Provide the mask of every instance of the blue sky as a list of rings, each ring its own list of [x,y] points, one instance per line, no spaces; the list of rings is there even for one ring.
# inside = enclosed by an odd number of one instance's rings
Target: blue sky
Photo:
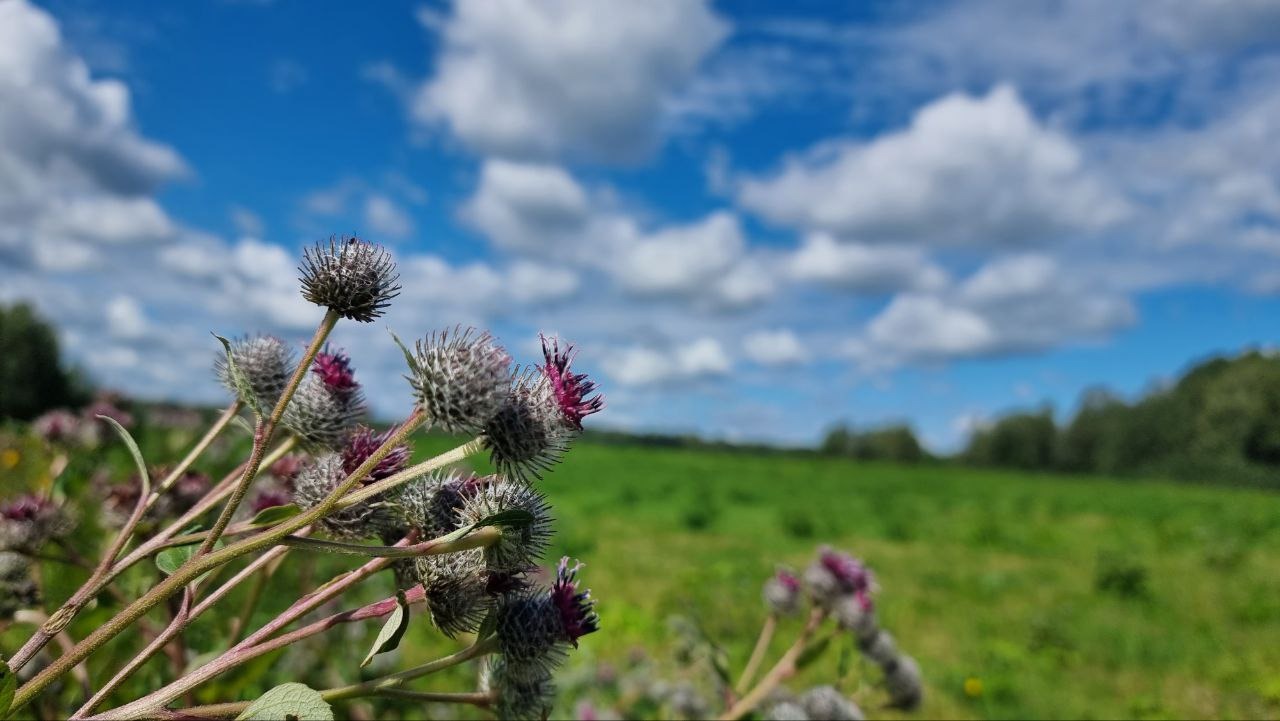
[[[1137,2],[717,3],[677,0],[624,4],[592,0],[338,3],[279,0],[169,4],[97,0],[0,0],[0,299],[30,299],[59,324],[70,354],[99,380],[143,396],[218,402],[209,333],[269,332],[302,341],[319,316],[297,296],[294,268],[301,247],[333,233],[357,233],[394,249],[406,289],[383,323],[338,328],[380,417],[393,418],[410,403],[388,327],[407,338],[459,322],[492,328],[521,361],[534,361],[540,330],[573,340],[610,399],[598,425],[810,444],[833,422],[911,421],[934,449],[955,449],[970,429],[1006,409],[1047,403],[1068,414],[1082,390],[1100,384],[1134,395],[1205,356],[1273,342],[1280,276],[1280,5],[1249,0],[1151,5]]]

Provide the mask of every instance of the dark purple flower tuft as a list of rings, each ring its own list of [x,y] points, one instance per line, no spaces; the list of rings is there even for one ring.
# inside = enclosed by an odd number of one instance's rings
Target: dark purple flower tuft
[[[562,352],[558,346],[558,339],[541,336],[545,364],[540,367],[550,384],[552,392],[561,414],[567,423],[576,430],[582,430],[582,419],[586,416],[598,412],[604,408],[605,402],[602,395],[589,396],[597,390],[596,384],[588,378],[587,373],[575,374],[570,371],[570,366],[575,355],[572,345],[567,345]]]
[[[22,522],[34,521],[48,515],[57,513],[57,509],[52,502],[34,495],[25,495],[8,502],[0,503],[0,516],[9,521]]]
[[[47,412],[36,419],[32,423],[32,428],[36,434],[48,442],[54,443],[72,440],[80,431],[80,420],[76,415],[65,409],[59,409]]]
[[[271,489],[264,489],[258,493],[252,502],[251,506],[255,515],[260,512],[268,508],[287,505],[292,501],[289,493],[283,490]]]
[[[801,580],[788,570],[780,568],[775,575],[776,581],[787,590],[794,593],[799,591],[801,586]]]
[[[354,372],[350,365],[350,357],[340,350],[334,351],[327,347],[316,355],[311,371],[319,376],[329,389],[343,391],[359,387],[354,377]]]
[[[300,454],[289,454],[284,456],[274,463],[270,468],[270,474],[283,484],[290,486],[301,469],[305,457]]]
[[[598,630],[599,617],[594,610],[594,602],[591,598],[589,589],[579,592],[576,574],[583,564],[579,563],[569,568],[568,557],[563,557],[559,562],[556,579],[550,591],[551,598],[560,615],[568,641],[576,647],[578,638]]]
[[[397,431],[399,427],[393,427],[382,433],[378,433],[370,428],[363,426],[352,433],[342,452],[343,470],[350,475],[362,464]],[[411,451],[409,445],[401,444],[393,448],[370,472],[366,479],[362,479],[361,483],[369,483],[386,478],[402,470],[409,460]]]

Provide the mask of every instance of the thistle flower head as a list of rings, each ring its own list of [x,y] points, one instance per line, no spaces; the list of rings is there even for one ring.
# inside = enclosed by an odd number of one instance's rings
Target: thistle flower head
[[[337,449],[342,447],[349,433],[365,412],[365,402],[359,385],[352,376],[349,383],[344,381],[337,385],[331,385],[321,373],[306,374],[286,409],[280,422],[308,447],[324,449]],[[344,363],[341,378],[346,379],[350,372],[349,366]]]
[[[474,433],[479,431],[498,410],[507,392],[511,356],[486,332],[476,333],[474,329],[459,327],[430,335],[416,344],[409,379],[418,405],[436,426],[450,433]]]
[[[324,349],[316,354],[313,364],[310,370],[322,379],[325,385],[331,389],[338,390],[350,390],[357,387],[349,356],[340,350],[331,350],[327,344]]]
[[[574,430],[582,430],[582,419],[586,416],[603,410],[605,403],[602,395],[591,396],[597,389],[596,384],[590,380],[587,374],[576,374],[571,372],[570,365],[575,355],[572,345],[566,345],[562,352],[559,347],[557,338],[549,340],[542,335],[542,347],[545,363],[541,369],[548,382],[553,397],[565,423]]]
[[[72,520],[64,510],[49,500],[33,495],[25,495],[0,504],[0,551],[34,551],[50,539],[64,535],[72,529]]]
[[[801,597],[801,581],[790,569],[779,567],[771,578],[764,584],[763,595],[766,605],[773,613],[785,616],[794,614],[799,610]]]
[[[559,608],[546,590],[531,590],[523,593],[509,594],[501,597],[495,610],[497,622],[496,632],[501,652],[516,669],[528,669],[529,673],[544,672],[558,665],[566,656],[565,645],[569,642]]]
[[[451,638],[458,634],[476,631],[493,603],[486,591],[488,580],[483,554],[479,549],[469,549],[461,552],[441,555],[422,556],[415,559],[416,572],[425,592],[427,606],[433,622],[440,631]]]
[[[76,415],[65,409],[50,410],[33,421],[31,427],[35,434],[47,442],[58,443],[74,440],[80,433],[80,420]]]
[[[812,718],[817,718],[821,719],[827,717],[811,717],[801,705],[793,701],[781,701],[770,707],[765,713],[763,718],[767,721],[807,721]]]
[[[485,548],[484,557],[491,571],[523,571],[535,563],[546,549],[552,533],[550,507],[543,495],[529,485],[502,479],[497,479],[476,490],[464,501],[457,515],[462,524],[477,523],[496,514],[508,511],[525,511],[533,517],[527,524],[504,525],[500,540]]]
[[[40,600],[39,590],[30,573],[31,566],[27,557],[17,553],[6,551],[0,551],[0,621],[10,621],[17,610],[38,604]]]
[[[268,409],[274,407],[287,384],[293,369],[294,360],[292,351],[283,341],[273,336],[259,335],[234,339],[229,342],[231,360],[247,382],[247,390],[238,387],[232,375],[226,352],[219,352],[215,360],[215,372],[220,382],[250,407]]]
[[[382,315],[392,299],[398,295],[400,288],[394,262],[387,251],[378,245],[351,237],[340,239],[330,238],[328,243],[321,242],[305,250],[300,270],[303,298],[315,304],[327,308],[342,317],[362,322],[370,322]]]
[[[923,685],[919,667],[915,660],[909,656],[899,655],[891,665],[883,667],[885,675],[884,682],[890,698],[889,707],[904,710],[910,710],[918,707],[922,700],[923,694]]]
[[[813,687],[799,696],[798,702],[810,719],[829,719],[833,721],[862,721],[865,717],[860,708],[831,685]]]
[[[94,420],[99,416],[104,416],[112,419],[125,428],[131,428],[135,421],[133,415],[120,407],[121,396],[113,392],[104,392],[99,394],[91,404],[81,411],[86,420]]]
[[[516,721],[536,721],[547,718],[553,707],[555,695],[554,683],[548,670],[540,667],[523,667],[502,656],[495,656],[488,667],[488,682],[496,698],[496,710],[498,718]]]
[[[317,521],[318,525],[332,535],[343,538],[360,539],[377,536],[396,524],[379,495],[349,507],[331,512]],[[327,453],[317,457],[300,471],[294,482],[293,499],[300,508],[309,509],[318,505],[336,488],[344,482],[347,476],[341,457],[334,453]]]
[[[873,608],[870,596],[873,589],[873,578],[871,573],[861,561],[849,555],[824,546],[820,548],[818,559],[806,569],[804,579],[816,600],[828,607],[835,603],[841,596],[853,596],[867,613]]]
[[[874,632],[858,638],[859,650],[868,658],[883,668],[892,664],[894,660],[898,658],[899,654],[896,644],[891,634],[886,631],[877,628]]]
[[[275,479],[287,487],[291,486],[294,479],[303,466],[305,457],[300,454],[287,454],[271,465],[269,472]]]
[[[572,434],[564,423],[547,378],[535,370],[521,373],[518,369],[512,376],[505,400],[484,428],[484,444],[490,453],[491,460],[504,476],[525,482],[538,478],[560,459]]]
[[[399,430],[397,426],[380,433],[363,425],[350,435],[342,451],[343,467],[348,474],[353,473]],[[363,484],[384,479],[402,470],[410,458],[411,450],[408,444],[395,445],[383,459],[378,462],[361,483]]]

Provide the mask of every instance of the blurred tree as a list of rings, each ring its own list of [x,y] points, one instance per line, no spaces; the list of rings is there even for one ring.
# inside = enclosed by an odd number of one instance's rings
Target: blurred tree
[[[58,343],[53,329],[25,302],[9,306],[0,306],[0,385],[0,418],[30,419],[49,409],[82,405],[88,396],[82,384],[61,363]]]
[[[893,424],[861,431],[857,431],[844,424],[838,424],[828,432],[821,445],[821,450],[824,454],[853,457],[863,460],[886,460],[907,463],[926,461],[930,456],[921,445],[910,427],[905,424]]]

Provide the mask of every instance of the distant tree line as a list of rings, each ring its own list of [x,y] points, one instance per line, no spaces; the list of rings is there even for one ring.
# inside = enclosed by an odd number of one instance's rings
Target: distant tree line
[[[12,418],[26,421],[52,408],[79,406],[86,402],[90,395],[83,380],[62,363],[58,341],[53,328],[25,302],[8,306],[0,305],[0,420]]]
[[[1009,413],[973,435],[960,460],[978,465],[1116,475],[1153,475],[1204,481],[1280,486],[1280,355],[1251,351],[1232,358],[1216,358],[1194,366],[1172,385],[1153,390],[1130,404],[1103,388],[1085,391],[1076,415],[1063,425],[1056,424],[1051,409]]]
[[[893,424],[858,430],[847,424],[837,424],[826,435],[820,447],[822,454],[848,457],[863,460],[879,460],[906,463],[918,463],[932,458],[919,442],[911,428],[905,424]]]

